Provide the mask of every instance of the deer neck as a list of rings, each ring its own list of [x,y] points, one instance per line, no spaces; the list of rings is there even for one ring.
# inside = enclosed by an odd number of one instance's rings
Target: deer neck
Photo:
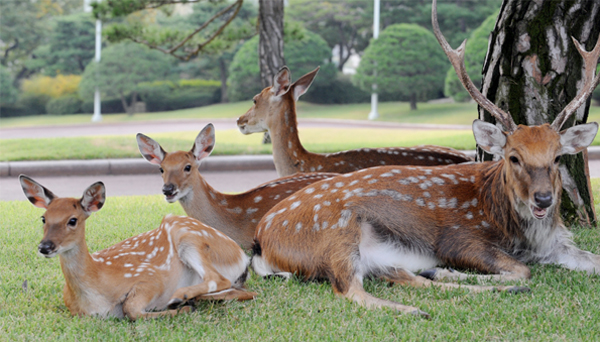
[[[228,199],[231,195],[227,195],[219,192],[210,186],[201,175],[198,171],[191,182],[191,190],[186,196],[181,198],[179,201],[188,216],[196,218],[209,225],[214,226],[215,222],[219,222],[225,216]]]
[[[296,113],[295,104],[291,100],[282,106],[283,116],[276,119],[269,126],[269,133],[272,139],[274,163],[279,176],[285,176],[293,174],[297,172],[303,172],[308,171],[306,163],[308,162],[309,153],[305,150],[300,141],[298,134]]]
[[[80,298],[85,297],[86,293],[97,285],[96,278],[97,280],[98,266],[90,254],[84,237],[82,241],[73,248],[59,255],[61,267],[64,275],[67,287],[71,292],[74,298]]]

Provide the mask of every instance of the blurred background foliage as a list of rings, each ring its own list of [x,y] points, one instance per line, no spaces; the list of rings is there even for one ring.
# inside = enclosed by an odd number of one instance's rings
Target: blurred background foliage
[[[0,15],[0,113],[1,117],[25,115],[91,113],[93,108],[93,90],[97,85],[102,91],[102,113],[135,112],[138,102],[144,103],[145,111],[161,111],[194,107],[222,102],[250,100],[260,89],[257,43],[257,24],[258,6],[256,1],[212,0],[181,0],[177,1],[137,0],[104,1],[94,5],[93,13],[84,13],[81,0],[34,0],[30,1],[2,1]],[[447,96],[461,102],[467,98],[445,58],[440,59],[438,46],[429,50],[431,4],[429,0],[381,0],[381,37],[377,42],[372,39],[373,0],[338,1],[288,0],[285,9],[284,54],[294,80],[319,66],[320,71],[310,90],[302,99],[316,104],[369,102],[373,63],[377,61],[380,100],[423,101]],[[502,0],[444,0],[438,4],[441,28],[454,48],[468,37],[466,68],[476,84],[480,83],[481,65],[487,49],[487,41]],[[103,50],[100,64],[93,63],[95,18],[103,20]],[[404,31],[405,43],[399,43],[398,31]],[[353,59],[363,59],[357,69]],[[600,99],[598,89],[593,97]],[[404,63],[404,68],[394,61]]]

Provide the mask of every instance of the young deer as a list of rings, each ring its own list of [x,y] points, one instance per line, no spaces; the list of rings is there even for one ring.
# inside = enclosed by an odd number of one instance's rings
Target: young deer
[[[336,175],[331,173],[317,173],[305,174],[281,178],[257,187],[244,193],[232,195],[220,193],[207,184],[198,169],[201,161],[210,155],[214,147],[215,141],[214,127],[209,123],[198,135],[191,150],[168,153],[154,140],[142,134],[137,134],[137,139],[139,150],[146,160],[153,164],[159,165],[164,182],[163,191],[167,201],[171,203],[179,201],[189,217],[195,218],[221,231],[245,248],[250,248],[255,234],[256,225],[262,216],[274,205],[298,190],[310,184]]]
[[[385,165],[440,165],[455,164],[473,160],[460,152],[450,148],[429,145],[406,148],[397,147],[381,148],[367,148],[327,154],[317,154],[306,151],[299,140],[296,113],[296,102],[300,96],[306,92],[310,86],[319,69],[309,72],[292,84],[290,71],[287,67],[283,67],[274,78],[272,87],[268,87],[253,98],[254,105],[243,115],[237,121],[238,127],[243,134],[257,133],[268,131],[272,137],[274,163],[280,177],[286,176],[299,172],[326,172],[347,173],[369,167]]]
[[[467,89],[478,103],[498,118],[510,131],[504,132],[491,124],[476,120],[473,125],[475,139],[482,148],[500,157],[500,161],[432,167],[385,166],[367,169],[339,176],[310,185],[272,208],[259,223],[253,251],[252,267],[260,275],[279,274],[285,276],[295,273],[307,278],[328,278],[336,293],[367,306],[389,306],[399,310],[415,312],[415,308],[375,298],[363,291],[362,280],[367,275],[379,276],[394,282],[426,287],[432,283],[424,278],[457,280],[472,277],[504,281],[530,278],[530,271],[525,263],[557,264],[572,269],[600,275],[600,256],[576,248],[560,217],[561,181],[557,162],[562,154],[574,154],[583,150],[593,141],[598,129],[598,123],[590,123],[559,131],[562,124],[584,102],[600,79],[594,73],[600,50],[600,40],[591,53],[586,52],[576,43],[586,63],[586,84],[579,94],[558,116],[552,125],[516,127],[511,117],[483,97],[468,78],[463,64],[464,44],[457,51],[451,50],[439,30],[433,1],[433,25],[435,33]],[[469,275],[449,269],[432,269],[415,276],[412,272],[441,265],[475,270],[489,275]],[[444,289],[457,284],[443,284]],[[477,291],[490,288],[472,288]]]
[[[42,218],[44,226],[44,236],[38,247],[39,253],[47,258],[59,255],[61,267],[66,281],[63,293],[65,304],[73,315],[97,315],[103,317],[149,318],[176,314],[182,311],[191,311],[189,306],[176,310],[180,306],[195,298],[202,299],[231,299],[246,300],[255,298],[256,293],[246,291],[243,286],[247,276],[248,257],[236,243],[216,230],[192,218],[166,215],[157,229],[129,238],[110,247],[90,255],[85,239],[85,221],[92,213],[101,209],[105,201],[105,186],[99,181],[85,190],[81,199],[56,197],[52,192],[25,175],[21,175],[19,179],[25,195],[34,206],[47,209]]]

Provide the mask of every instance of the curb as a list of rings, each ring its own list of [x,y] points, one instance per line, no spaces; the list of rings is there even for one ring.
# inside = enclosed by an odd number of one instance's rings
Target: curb
[[[0,162],[0,177],[16,177],[21,174],[26,174],[33,177],[38,176],[53,176],[57,177],[68,176],[101,175],[120,175],[153,174],[158,173],[158,167],[141,158],[133,158],[129,159],[113,159],[79,160],[39,161]],[[237,155],[233,156],[212,156],[204,160],[198,169],[201,171],[208,172],[275,170],[272,155]],[[588,148],[588,160],[600,160],[600,146],[593,146]],[[475,157],[475,151],[460,151],[471,157]]]
[[[28,161],[4,162],[0,163],[0,177],[16,177],[21,174],[26,174],[30,176],[73,176],[96,175],[120,175],[153,174],[158,173],[158,166],[151,164],[142,158],[130,159],[115,159],[81,160],[37,161]],[[213,156],[204,160],[199,168],[200,171],[212,172],[219,171],[275,170],[272,155],[254,155],[252,156]]]

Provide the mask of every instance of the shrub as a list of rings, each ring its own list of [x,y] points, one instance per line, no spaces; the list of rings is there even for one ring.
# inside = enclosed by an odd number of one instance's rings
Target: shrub
[[[29,93],[23,92],[21,96],[17,102],[17,105],[22,108],[28,115],[37,115],[46,113],[46,105],[51,98],[48,94],[41,94]]]
[[[13,78],[9,70],[4,66],[0,64],[0,104],[4,105],[13,104],[17,99],[18,92],[17,88],[13,84]]]
[[[323,104],[365,103],[370,101],[370,93],[364,91],[353,85],[349,76],[347,75],[339,74],[330,84],[323,86],[317,84],[313,84],[307,93],[303,97],[304,100],[309,102]]]
[[[101,101],[101,114],[109,114],[124,113],[123,106],[120,98],[102,98]],[[83,113],[94,113],[94,104],[93,99],[89,99],[92,101],[84,101],[81,107]]]
[[[57,98],[66,95],[77,93],[79,84],[81,80],[81,76],[77,75],[57,75],[56,77],[44,76],[39,76],[28,80],[24,80],[22,84],[22,91],[25,93],[40,95],[46,95],[51,98]]]
[[[203,106],[219,102],[220,100],[220,88],[221,84],[219,81],[209,80],[194,79],[192,80],[180,80],[177,82],[165,81],[161,81],[142,83],[138,84],[137,90],[141,99],[146,103],[147,112],[165,111]]]
[[[51,100],[47,102],[46,109],[47,114],[59,115],[70,114],[75,114],[81,112],[82,101],[78,96],[74,95],[65,95]]]

